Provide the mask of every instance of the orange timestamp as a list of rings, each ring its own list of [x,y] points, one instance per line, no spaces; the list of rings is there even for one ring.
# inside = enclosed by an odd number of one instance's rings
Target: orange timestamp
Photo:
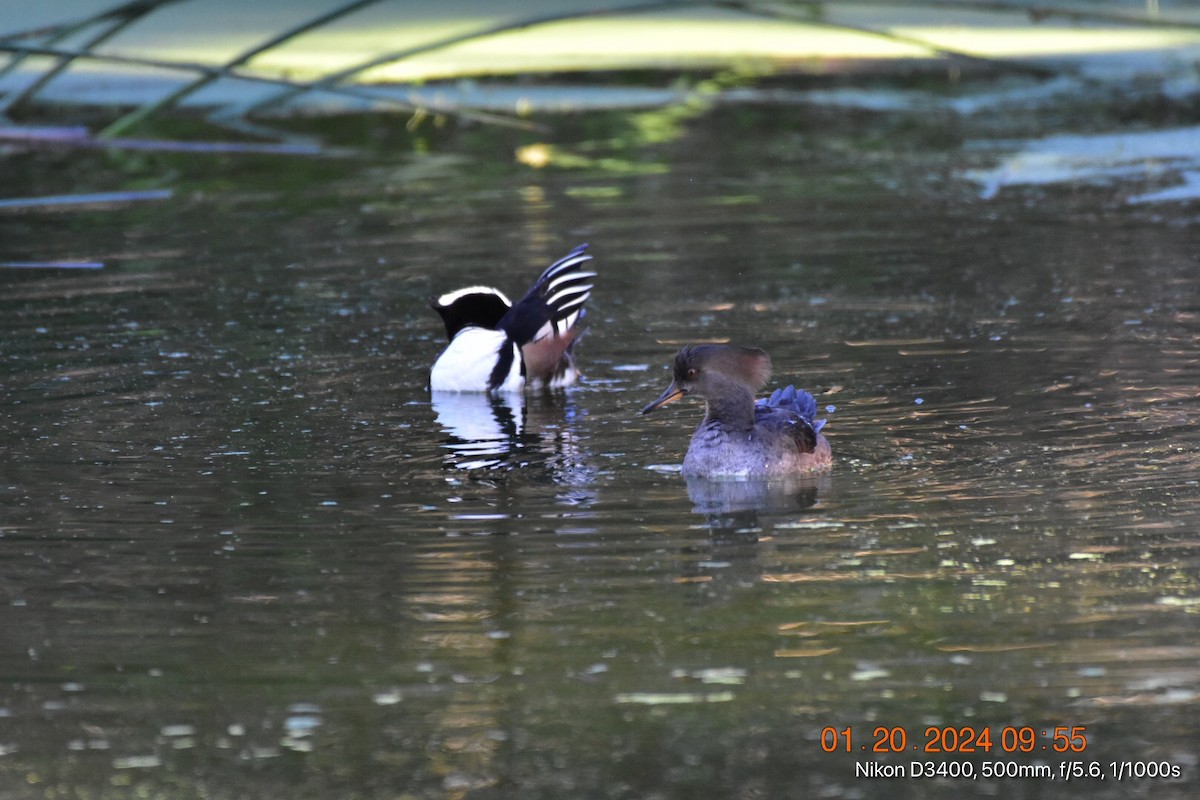
[[[919,737],[911,737],[904,726],[880,726],[873,727],[870,737],[864,742],[855,740],[851,725],[840,729],[828,725],[821,731],[820,746],[824,752],[851,752],[896,753],[915,751],[931,754],[942,753],[960,754],[989,753],[995,748],[1004,753],[1028,753],[1035,752],[1080,753],[1086,751],[1088,744],[1085,726],[1004,726],[993,731],[993,727],[953,726],[927,726]]]

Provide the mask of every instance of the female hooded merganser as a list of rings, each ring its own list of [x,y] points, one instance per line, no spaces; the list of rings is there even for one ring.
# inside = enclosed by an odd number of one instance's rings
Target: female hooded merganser
[[[445,323],[449,344],[437,359],[430,372],[430,388],[435,391],[484,392],[519,391],[528,384],[554,387],[572,384],[578,377],[571,349],[578,334],[595,273],[581,268],[590,259],[584,243],[548,268],[515,306],[497,288],[472,286],[442,295],[430,304]]]
[[[815,420],[816,402],[810,394],[790,386],[755,402],[754,395],[770,377],[771,360],[761,349],[721,345],[689,345],[676,355],[672,382],[659,398],[642,409],[642,415],[692,392],[706,399],[706,415],[694,434],[681,469],[685,476],[708,477],[736,476],[760,478],[828,471],[833,457],[829,444],[820,432],[825,420]]]

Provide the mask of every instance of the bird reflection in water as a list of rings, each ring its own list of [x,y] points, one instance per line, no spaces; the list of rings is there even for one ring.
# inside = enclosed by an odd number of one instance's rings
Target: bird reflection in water
[[[576,410],[569,398],[561,393],[527,397],[519,392],[490,394],[433,391],[431,402],[438,424],[445,434],[446,466],[461,470],[509,470],[531,465],[545,466],[554,482],[576,484],[589,480],[590,471],[574,425]]]
[[[692,512],[701,517],[708,534],[706,542],[694,541],[688,547],[679,581],[698,584],[697,598],[706,603],[725,603],[738,596],[744,588],[758,584],[764,575],[762,531],[769,527],[765,519],[773,517],[792,519],[805,514],[816,505],[819,495],[829,486],[830,478],[826,475],[803,475],[772,479],[714,479],[692,476],[686,477],[688,495],[693,505]]]
[[[761,528],[760,515],[787,515],[803,512],[815,505],[822,490],[828,489],[830,477],[825,475],[797,475],[768,479],[712,479],[693,475],[686,478],[688,495],[693,504],[693,513],[705,516],[705,523],[714,537],[731,541],[755,541]]]

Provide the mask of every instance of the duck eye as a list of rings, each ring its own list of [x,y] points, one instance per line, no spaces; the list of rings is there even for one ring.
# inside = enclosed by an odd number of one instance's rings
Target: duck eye
[[[695,368],[688,368],[686,375],[688,379],[693,379],[696,377],[697,371]]]

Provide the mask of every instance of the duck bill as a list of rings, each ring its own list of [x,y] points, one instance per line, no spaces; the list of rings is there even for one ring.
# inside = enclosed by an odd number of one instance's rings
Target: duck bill
[[[679,387],[673,381],[664,392],[655,400],[641,410],[641,414],[647,414],[664,405],[684,397],[689,392]]]

